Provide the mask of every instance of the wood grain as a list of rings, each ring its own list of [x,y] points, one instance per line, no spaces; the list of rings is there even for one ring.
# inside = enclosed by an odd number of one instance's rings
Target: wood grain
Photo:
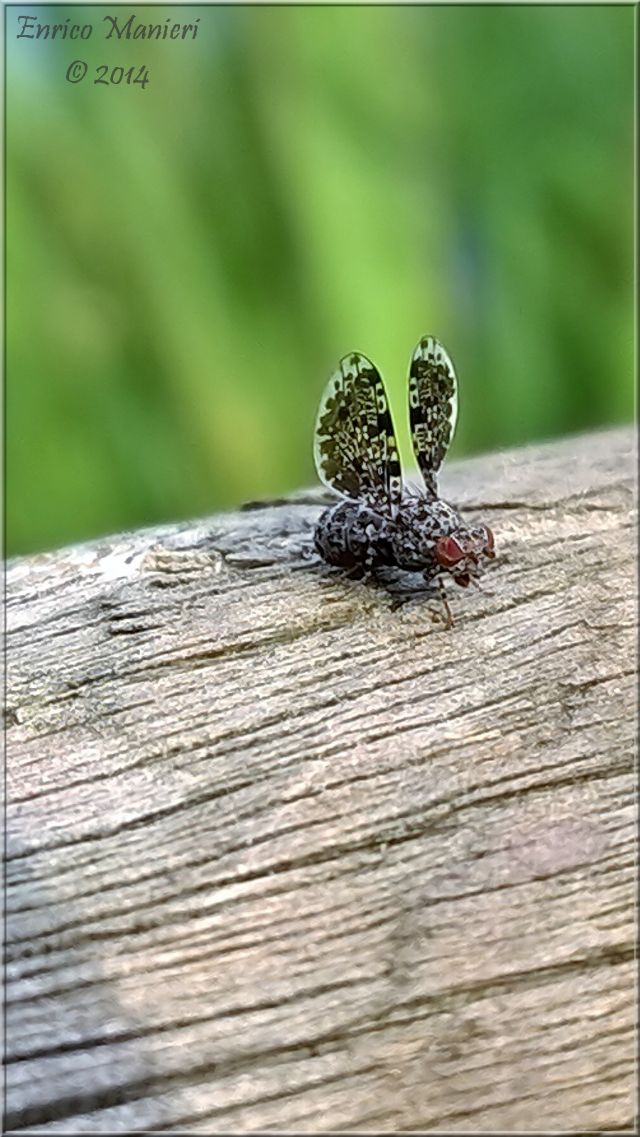
[[[634,1128],[635,648],[634,440],[622,429],[452,464],[443,482],[444,495],[493,528],[499,553],[479,591],[453,590],[454,628],[435,621],[440,605],[399,578],[382,587],[349,581],[306,554],[322,494],[20,559],[9,565],[7,632],[8,879],[7,1130],[65,1134],[172,1130],[187,1133],[465,1131],[596,1131]]]

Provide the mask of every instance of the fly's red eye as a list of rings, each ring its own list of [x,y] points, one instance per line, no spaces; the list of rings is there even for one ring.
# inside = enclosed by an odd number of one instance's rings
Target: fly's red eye
[[[485,552],[488,557],[494,557],[495,555],[494,539],[492,531],[487,527],[485,527]]]
[[[434,552],[437,562],[443,567],[447,568],[455,566],[466,554],[458,542],[455,537],[442,537],[436,543]]]

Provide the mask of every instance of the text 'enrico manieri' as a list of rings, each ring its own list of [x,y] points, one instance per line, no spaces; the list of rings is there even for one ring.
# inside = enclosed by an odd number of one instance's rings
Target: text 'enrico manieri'
[[[149,23],[141,21],[132,14],[128,17],[107,15],[102,18],[104,26],[104,39],[109,40],[159,40],[196,39],[200,21],[199,16],[191,23],[175,22],[169,17],[158,23]],[[77,39],[88,40],[93,32],[93,25],[89,24],[72,23],[70,17],[60,23],[43,23],[32,15],[18,15],[18,21],[20,28],[16,38],[47,39]]]

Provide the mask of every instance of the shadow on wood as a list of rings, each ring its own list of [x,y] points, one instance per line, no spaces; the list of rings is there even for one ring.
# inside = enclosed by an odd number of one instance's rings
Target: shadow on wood
[[[632,431],[618,430],[450,465],[442,493],[494,529],[498,554],[480,592],[451,591],[456,627],[447,631],[432,618],[438,602],[349,581],[306,555],[321,493],[188,524],[129,534],[14,562],[8,570],[8,1129],[82,1134],[163,1129],[205,1133],[440,1130],[474,1132],[621,1129],[634,1124],[634,799],[633,794],[635,611]]]

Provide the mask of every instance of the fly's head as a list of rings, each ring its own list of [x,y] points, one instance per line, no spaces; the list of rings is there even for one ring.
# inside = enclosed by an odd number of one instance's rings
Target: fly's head
[[[461,527],[449,535],[440,537],[436,542],[433,549],[433,555],[440,571],[449,573],[458,585],[465,587],[482,572],[486,561],[495,558],[494,538],[491,530],[484,525],[473,528]]]

